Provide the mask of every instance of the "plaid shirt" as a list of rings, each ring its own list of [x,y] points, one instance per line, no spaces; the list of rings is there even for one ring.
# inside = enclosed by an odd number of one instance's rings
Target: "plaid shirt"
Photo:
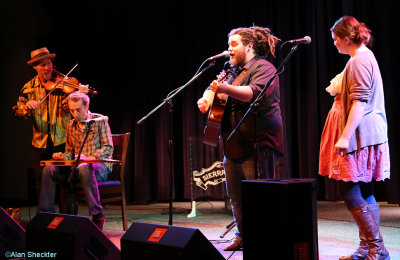
[[[14,116],[20,119],[26,119],[31,118],[33,125],[33,132],[32,145],[37,148],[46,148],[47,140],[50,135],[55,146],[60,145],[66,142],[66,135],[65,130],[68,123],[72,117],[68,110],[68,106],[66,102],[67,94],[66,94],[60,90],[53,91],[41,104],[36,110],[29,110],[26,105],[27,101],[34,100],[40,101],[47,94],[37,75],[33,79],[26,83],[20,92],[18,97],[17,104],[13,106],[13,110]]]
[[[97,159],[111,159],[113,152],[113,145],[111,133],[109,125],[107,121],[97,121],[92,124],[90,131],[83,148],[82,154],[88,157],[93,157]],[[83,141],[85,136],[85,131],[79,127],[78,122],[74,119],[69,122],[67,126],[66,132],[67,138],[65,155],[67,160],[75,159],[75,157],[79,152]],[[87,119],[91,119],[100,117],[103,115],[92,113],[89,110]],[[112,164],[107,163],[105,164],[111,172],[112,168]]]

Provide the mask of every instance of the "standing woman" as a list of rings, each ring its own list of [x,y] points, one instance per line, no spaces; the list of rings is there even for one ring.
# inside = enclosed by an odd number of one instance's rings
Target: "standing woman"
[[[326,175],[338,181],[340,192],[348,209],[359,228],[360,244],[357,250],[350,256],[341,257],[340,259],[390,259],[389,254],[384,245],[382,236],[379,230],[379,207],[373,194],[372,180],[381,181],[390,177],[390,164],[386,116],[384,102],[383,84],[378,64],[373,53],[368,47],[372,41],[371,31],[365,24],[357,21],[354,17],[344,16],[335,22],[331,30],[334,43],[340,53],[351,56],[344,69],[340,95],[340,111],[339,134],[334,146],[330,151],[341,155],[337,156],[330,155],[332,162],[321,162],[322,164],[330,163],[329,171],[320,171],[320,175]],[[320,143],[324,143],[326,139],[333,138],[328,131],[324,131]],[[321,149],[320,153],[326,153],[330,149]],[[324,154],[322,158],[330,158]]]

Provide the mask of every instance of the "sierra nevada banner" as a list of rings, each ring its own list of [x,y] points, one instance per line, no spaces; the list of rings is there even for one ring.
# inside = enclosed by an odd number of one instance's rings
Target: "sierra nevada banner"
[[[225,181],[225,174],[223,166],[223,162],[219,161],[216,161],[213,165],[208,168],[204,169],[204,167],[200,172],[198,171],[193,171],[193,179],[197,186],[203,189],[203,190],[207,190],[207,186],[210,185],[216,185]]]

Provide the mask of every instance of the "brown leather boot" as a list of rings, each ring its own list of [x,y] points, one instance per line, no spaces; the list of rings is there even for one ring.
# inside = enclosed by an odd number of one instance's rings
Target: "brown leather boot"
[[[359,234],[360,242],[359,246],[356,250],[355,252],[348,256],[343,256],[338,259],[340,260],[364,260],[367,256],[369,251],[369,247],[367,243],[366,239],[364,235],[359,228]],[[372,212],[376,222],[379,227],[380,221],[379,208],[379,204],[369,204],[369,206]]]
[[[234,240],[230,245],[223,249],[225,251],[238,251],[242,249],[243,247],[243,241],[242,237],[238,236],[236,236],[236,238]]]
[[[338,259],[340,260],[365,260],[367,256],[369,251],[369,247],[367,243],[363,234],[359,231],[360,242],[359,246],[356,250],[355,252],[348,256],[343,256]]]
[[[365,203],[360,206],[350,210],[350,212],[358,226],[360,230],[364,235],[367,243],[369,247],[369,251],[365,259],[370,260],[376,259],[377,260],[386,260],[390,259],[388,252],[384,246],[383,239],[379,230],[379,225],[378,225],[373,212],[370,207],[368,203]]]

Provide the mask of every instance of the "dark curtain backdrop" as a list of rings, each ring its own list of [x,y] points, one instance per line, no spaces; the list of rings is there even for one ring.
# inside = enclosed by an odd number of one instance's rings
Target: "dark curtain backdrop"
[[[221,147],[214,148],[203,145],[201,141],[206,117],[197,110],[196,102],[206,87],[222,69],[224,60],[218,60],[215,65],[173,98],[172,114],[164,105],[139,125],[135,123],[163,101],[169,92],[186,84],[204,60],[227,49],[227,35],[232,28],[255,25],[271,27],[272,31],[284,41],[309,35],[312,39],[311,45],[301,45],[288,62],[280,79],[285,140],[285,154],[280,161],[279,178],[318,178],[319,199],[340,200],[335,183],[317,175],[320,137],[325,120],[333,100],[325,90],[331,79],[343,69],[349,56],[339,55],[333,44],[329,29],[338,18],[344,15],[353,15],[371,28],[375,41],[373,49],[380,66],[384,83],[391,155],[391,180],[376,185],[377,199],[399,204],[400,195],[399,162],[399,134],[398,106],[399,88],[396,83],[399,55],[395,48],[395,37],[397,30],[396,16],[399,9],[399,1],[332,1],[309,0],[299,1],[282,0],[260,1],[147,1],[141,2],[116,0],[58,1],[31,0],[15,1],[0,0],[0,83],[3,99],[0,110],[2,122],[0,143],[2,150],[0,179],[0,199],[27,201],[32,187],[31,174],[31,122],[14,120],[11,109],[23,84],[34,76],[34,71],[26,64],[31,50],[45,46],[58,55],[54,62],[58,71],[66,73],[79,61],[79,65],[71,75],[84,84],[89,84],[100,93],[92,99],[90,111],[108,115],[112,133],[131,132],[132,136],[128,153],[127,187],[129,201],[142,202],[168,200],[170,188],[170,172],[174,173],[174,197],[178,200],[191,198],[191,171],[210,166],[215,160],[221,160]],[[214,188],[204,192],[195,190],[195,197],[223,198],[222,188]],[[277,67],[291,49],[287,46],[279,50],[273,62]],[[174,163],[171,171],[168,144],[170,138],[173,142]]]

